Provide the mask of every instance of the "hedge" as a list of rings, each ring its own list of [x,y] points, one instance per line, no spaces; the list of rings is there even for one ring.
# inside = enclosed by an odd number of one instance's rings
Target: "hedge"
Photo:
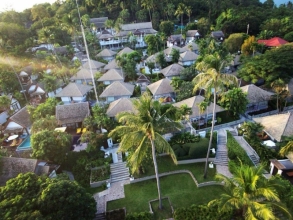
[[[126,220],[153,220],[154,218],[153,214],[152,214],[149,212],[142,212],[138,213],[134,213],[128,214],[127,213]]]
[[[228,131],[227,132],[227,141],[228,155],[229,159],[233,161],[233,163],[238,164],[240,164],[240,160],[243,164],[246,164],[250,166],[253,166],[253,164],[249,157],[248,156],[245,151],[235,139],[232,134]]]

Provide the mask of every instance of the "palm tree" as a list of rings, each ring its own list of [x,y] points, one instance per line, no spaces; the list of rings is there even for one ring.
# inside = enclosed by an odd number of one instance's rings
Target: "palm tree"
[[[189,19],[189,24],[190,22],[190,18],[192,13],[192,9],[191,6],[187,6],[186,9],[186,14],[188,15]]]
[[[275,93],[276,93],[277,105],[277,110],[280,111],[280,98],[286,96],[287,96],[288,92],[285,88],[286,88],[285,82],[281,79],[280,78],[276,80],[271,83],[271,86]]]
[[[117,119],[122,125],[117,127],[109,133],[109,136],[117,136],[121,137],[121,143],[120,141],[119,151],[125,152],[132,149],[134,150],[133,154],[127,159],[132,166],[132,172],[138,170],[142,161],[146,157],[149,147],[151,147],[152,153],[152,157],[154,165],[158,191],[159,203],[159,208],[162,208],[160,184],[159,177],[158,168],[156,160],[156,150],[159,152],[165,152],[171,155],[172,158],[175,163],[177,162],[175,154],[169,144],[160,134],[166,132],[166,129],[179,128],[181,127],[179,123],[172,121],[166,117],[166,113],[161,115],[160,112],[160,102],[152,100],[151,96],[146,93],[144,93],[140,98],[133,101],[133,103],[136,113],[125,112],[118,114]]]
[[[178,6],[177,10],[175,12],[175,16],[180,17],[181,17],[181,33],[182,35],[183,20],[183,16],[186,11],[186,5],[182,3],[179,3]]]
[[[215,200],[211,201],[208,205],[212,205],[217,204],[219,208],[219,212],[226,211],[234,211],[236,215],[240,215],[247,220],[258,219],[272,220],[277,218],[275,215],[273,210],[279,209],[280,210],[291,218],[290,213],[286,209],[280,202],[276,188],[277,187],[283,187],[278,184],[272,179],[266,179],[263,175],[263,166],[255,167],[250,167],[250,166],[241,164],[241,166],[236,168],[233,178],[229,178],[221,174],[217,174],[216,177],[219,181],[224,182],[224,185],[226,192],[221,195],[220,199]]]
[[[204,174],[204,178],[206,178],[207,174],[208,159],[212,142],[212,137],[213,135],[215,118],[216,98],[217,93],[223,91],[227,85],[233,85],[237,86],[237,79],[234,75],[228,74],[223,74],[221,73],[223,69],[226,65],[227,61],[220,56],[216,51],[214,54],[205,56],[202,62],[198,63],[195,68],[202,72],[196,76],[193,80],[195,86],[193,91],[195,92],[199,89],[203,88],[207,91],[212,91],[214,95],[213,106],[213,112],[211,132],[207,154]]]
[[[281,149],[279,153],[280,155],[284,157],[285,156],[290,155],[288,154],[293,153],[293,142],[292,140],[290,141],[283,147]]]

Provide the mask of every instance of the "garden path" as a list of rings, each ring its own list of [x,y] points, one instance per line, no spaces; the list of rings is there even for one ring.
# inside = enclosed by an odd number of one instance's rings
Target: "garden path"
[[[216,160],[218,164],[216,166],[217,173],[221,174],[230,178],[232,177],[232,175],[228,167],[228,152],[226,144],[227,137],[226,133],[226,129],[227,130],[233,129],[229,127],[225,128],[223,128],[219,130],[218,131],[218,140],[217,149]],[[217,155],[221,155],[217,157]]]

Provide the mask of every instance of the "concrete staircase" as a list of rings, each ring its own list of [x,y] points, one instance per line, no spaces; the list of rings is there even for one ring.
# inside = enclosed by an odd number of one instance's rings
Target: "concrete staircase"
[[[226,165],[227,167],[228,163],[228,158],[227,151],[217,151],[216,153],[216,157],[214,161],[214,164],[219,165]]]
[[[261,163],[259,163],[259,158],[257,156],[253,155],[248,155],[250,159],[256,167],[257,166]]]
[[[106,217],[105,213],[97,213],[94,219],[92,220],[106,220]]]
[[[122,154],[120,153],[118,153],[118,163],[114,163],[110,165],[111,177],[111,183],[112,183],[124,180],[129,180],[130,172],[129,174],[129,169],[130,168],[126,167],[126,162],[122,162]]]
[[[218,137],[217,148],[216,157],[214,161],[214,164],[219,165],[223,165],[227,166],[228,164],[229,159],[228,158],[228,154],[226,144],[226,131],[224,130],[219,130],[218,133]]]

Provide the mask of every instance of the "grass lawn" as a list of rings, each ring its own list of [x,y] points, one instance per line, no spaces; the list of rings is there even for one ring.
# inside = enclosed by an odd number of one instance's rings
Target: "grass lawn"
[[[172,218],[173,216],[171,207],[167,198],[163,199],[162,200],[162,204],[163,208],[161,209],[159,209],[159,202],[158,200],[153,202],[151,202],[151,206],[154,213],[154,219],[158,220]]]
[[[105,188],[102,184],[102,186],[93,188],[89,187],[87,187],[85,188],[86,192],[92,194],[93,195],[97,193],[105,190]]]
[[[222,186],[210,186],[199,188],[198,189],[189,174],[176,174],[169,176],[160,178],[162,196],[168,196],[172,205],[174,209],[181,207],[188,207],[192,204],[205,204],[214,199],[218,198],[223,191]],[[125,207],[128,213],[137,212],[149,211],[148,201],[158,198],[156,180],[155,179],[133,184],[125,185],[125,198],[123,199],[115,200],[107,203],[107,210],[112,210],[120,208]]]
[[[191,171],[199,183],[210,181],[214,180],[214,177],[216,173],[216,169],[208,169],[208,175],[207,179],[204,179],[203,176],[205,163],[197,163],[187,164],[177,165],[173,163],[172,159],[168,156],[165,156],[161,157],[157,157],[157,161],[158,165],[159,173],[167,172],[177,170],[183,170],[185,169]],[[145,168],[145,173],[140,175],[134,173],[134,177],[137,178],[153,175],[155,174],[153,164],[151,164]]]

